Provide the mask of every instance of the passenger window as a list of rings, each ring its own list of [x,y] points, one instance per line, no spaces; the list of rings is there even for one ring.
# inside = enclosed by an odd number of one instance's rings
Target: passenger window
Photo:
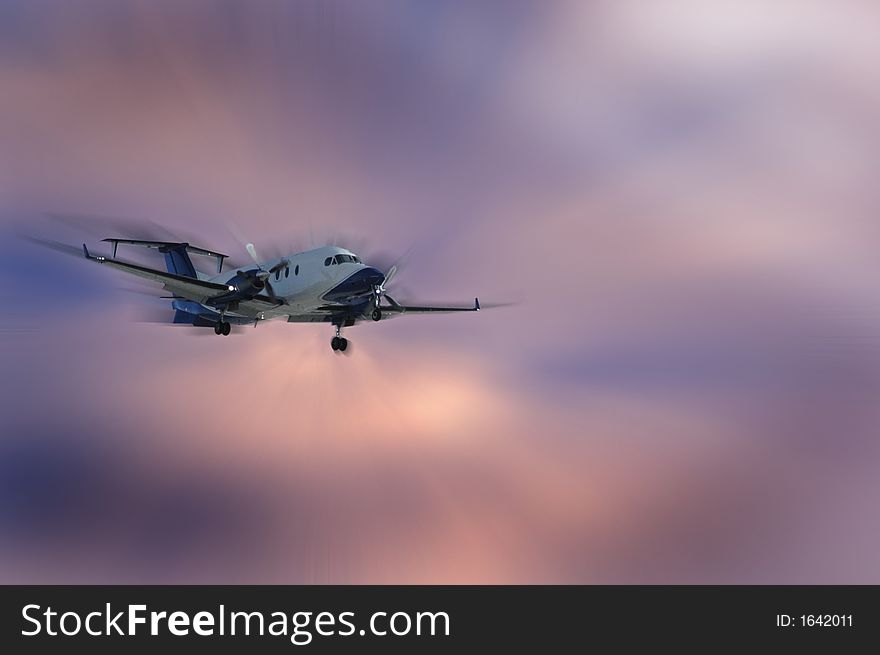
[[[299,265],[296,265],[294,272],[297,276],[299,272]]]
[[[289,276],[289,271],[290,273],[289,267],[285,267],[285,278],[288,278]]]
[[[275,277],[276,281],[280,279],[280,269],[275,271]]]

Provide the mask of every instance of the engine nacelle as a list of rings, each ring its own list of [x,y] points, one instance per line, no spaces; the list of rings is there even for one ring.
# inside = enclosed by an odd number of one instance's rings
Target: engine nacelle
[[[250,271],[240,271],[234,276],[227,281],[228,286],[234,287],[233,293],[237,293],[238,297],[248,298],[252,297],[261,291],[265,288],[265,281],[258,275],[262,272],[257,269]]]
[[[266,287],[265,273],[257,269],[246,271],[239,271],[226,282],[228,291],[208,299],[205,304],[214,307],[228,307],[242,300],[250,300]]]

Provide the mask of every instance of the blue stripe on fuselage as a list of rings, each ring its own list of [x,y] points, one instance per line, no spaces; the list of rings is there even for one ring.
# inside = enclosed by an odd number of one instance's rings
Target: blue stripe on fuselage
[[[385,277],[383,273],[377,269],[370,267],[365,267],[355,272],[322,296],[324,300],[336,302],[359,298],[372,293],[374,286],[381,284]]]

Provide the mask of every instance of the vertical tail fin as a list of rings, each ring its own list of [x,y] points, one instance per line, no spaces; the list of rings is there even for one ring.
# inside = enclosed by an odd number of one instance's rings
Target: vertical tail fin
[[[160,252],[164,253],[167,271],[179,275],[193,278],[197,277],[195,269],[187,251],[188,244],[173,244],[160,249]]]

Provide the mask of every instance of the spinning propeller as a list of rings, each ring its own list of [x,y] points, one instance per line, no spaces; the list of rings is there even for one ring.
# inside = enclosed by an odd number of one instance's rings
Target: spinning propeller
[[[252,287],[258,291],[265,287],[269,296],[275,300],[276,295],[269,279],[271,275],[286,267],[289,263],[287,259],[282,259],[276,264],[268,270],[263,268],[254,246],[251,242],[245,245],[247,251],[257,266],[257,272],[251,271],[238,271],[239,274],[244,275],[252,279]]]
[[[379,319],[376,317],[381,317],[380,307],[380,303],[382,296],[386,297],[392,305],[398,305],[398,303],[391,297],[387,294],[386,285],[394,278],[397,273],[398,269],[397,265],[392,265],[391,267],[385,275],[381,283],[373,287],[374,301],[375,312],[379,312],[374,315],[374,321]]]

